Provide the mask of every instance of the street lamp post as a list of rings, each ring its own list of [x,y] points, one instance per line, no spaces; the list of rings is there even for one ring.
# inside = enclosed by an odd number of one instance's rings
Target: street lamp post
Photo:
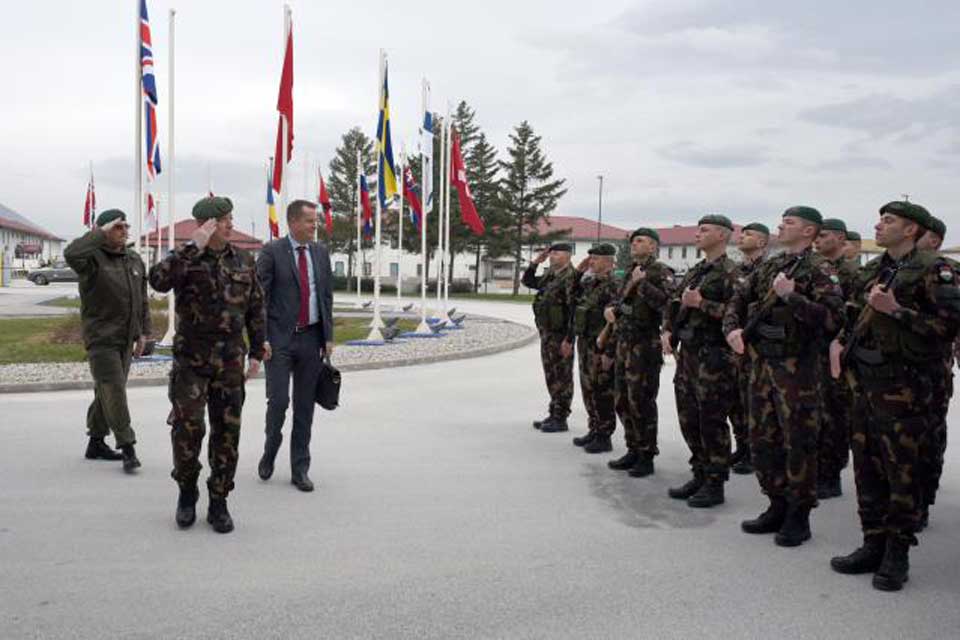
[[[598,202],[598,209],[597,232],[597,243],[599,243],[601,239],[602,213],[603,178],[603,175],[598,175],[597,178],[599,183]]]

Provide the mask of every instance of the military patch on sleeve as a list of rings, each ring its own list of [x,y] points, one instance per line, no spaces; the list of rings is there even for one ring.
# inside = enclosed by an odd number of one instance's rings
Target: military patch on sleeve
[[[947,267],[942,267],[939,272],[939,280],[944,283],[952,283],[954,280],[954,273],[951,269]]]
[[[832,283],[836,285],[840,283],[838,276],[834,274],[832,274],[829,276]]]

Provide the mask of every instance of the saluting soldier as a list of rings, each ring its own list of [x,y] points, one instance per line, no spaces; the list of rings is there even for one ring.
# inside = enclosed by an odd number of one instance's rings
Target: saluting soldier
[[[614,353],[614,341],[598,346],[598,340],[606,325],[604,309],[617,298],[620,286],[613,274],[616,249],[612,244],[604,243],[591,248],[588,257],[577,266],[580,273],[577,283],[575,302],[568,340],[562,346],[565,355],[571,351],[574,340],[576,344],[582,398],[589,418],[587,434],[573,439],[574,445],[583,447],[588,454],[606,452],[612,449],[611,438],[616,426],[613,359]]]
[[[623,285],[618,300],[603,312],[615,338],[615,405],[617,414],[623,427],[627,451],[625,455],[608,463],[608,467],[615,470],[626,470],[632,477],[645,477],[654,473],[654,458],[658,453],[658,412],[657,401],[663,357],[659,336],[666,307],[672,293],[673,273],[668,266],[657,260],[660,238],[655,229],[641,227],[632,232],[630,239],[630,249],[633,262],[630,273]]]
[[[200,224],[189,241],[177,248],[150,271],[150,285],[159,292],[175,291],[177,322],[173,348],[174,362],[170,373],[169,394],[172,408],[167,421],[171,428],[174,467],[171,475],[180,488],[175,520],[182,529],[195,522],[195,507],[199,494],[197,485],[201,468],[199,457],[205,433],[204,413],[209,412],[210,428],[208,459],[211,468],[207,484],[209,494],[208,521],[216,532],[229,533],[234,526],[225,501],[233,488],[237,464],[245,381],[259,370],[261,361],[270,356],[269,347],[265,347],[265,322],[264,297],[252,256],[236,248],[228,239],[233,226],[231,201],[224,197],[207,197],[197,202],[191,213]],[[244,330],[249,344],[249,354],[244,338]]]
[[[750,372],[752,365],[748,355],[733,354],[736,367],[737,389],[729,418],[733,430],[736,448],[730,459],[731,469],[734,473],[745,475],[754,473],[750,451],[750,446],[748,405]],[[736,244],[743,257],[742,261],[736,265],[735,274],[738,287],[746,285],[750,277],[764,258],[769,242],[770,230],[764,223],[753,222],[742,227]]]
[[[818,500],[842,496],[841,473],[848,463],[849,441],[852,398],[851,390],[845,380],[834,380],[829,374],[829,360],[826,356],[829,342],[825,341],[823,345],[822,407],[820,434],[818,440],[818,467],[817,494]],[[845,301],[851,293],[859,267],[845,256],[847,226],[841,219],[827,218],[823,222],[815,244],[816,251],[834,266]],[[827,336],[831,341],[833,336]]]
[[[859,515],[865,543],[849,555],[832,558],[831,565],[835,571],[848,574],[873,573],[873,588],[887,591],[900,590],[909,577],[909,547],[916,544],[923,502],[920,458],[940,416],[934,396],[943,367],[943,344],[954,336],[960,319],[960,296],[953,268],[934,252],[917,250],[917,242],[929,223],[929,213],[921,206],[907,202],[892,202],[883,206],[875,228],[877,244],[885,249],[884,254],[866,264],[857,277],[845,327],[830,347],[831,373],[839,378],[842,360],[853,380],[855,399],[852,440]]]
[[[521,281],[524,286],[537,291],[533,304],[535,320],[540,335],[541,351],[541,362],[550,399],[547,418],[533,423],[534,427],[546,433],[568,431],[567,421],[573,396],[573,365],[572,350],[565,356],[561,346],[568,337],[571,311],[574,306],[574,291],[578,273],[571,264],[572,244],[560,242],[554,244],[534,258],[523,274]],[[541,277],[536,275],[538,266],[549,258],[549,267]]]
[[[126,386],[132,357],[140,355],[151,332],[151,322],[146,285],[146,269],[140,256],[127,246],[129,226],[124,212],[117,209],[103,211],[97,218],[95,228],[69,244],[64,251],[64,259],[78,275],[84,344],[94,383],[94,399],[87,412],[87,428],[89,439],[85,457],[89,459],[122,460],[123,470],[132,474],[141,464],[135,452],[136,435],[132,427],[127,399]],[[119,454],[110,449],[103,438],[113,432]]]
[[[740,523],[743,531],[753,534],[776,533],[775,544],[787,547],[798,546],[811,537],[809,522],[810,510],[816,506],[817,448],[820,407],[821,351],[816,345],[834,332],[840,323],[843,301],[832,265],[811,250],[823,221],[820,213],[812,207],[796,206],[785,210],[779,229],[779,241],[785,252],[763,262],[744,287],[737,289],[725,315],[723,326],[728,342],[736,353],[744,354],[748,345],[754,363],[749,410],[751,422],[751,454],[761,488],[771,504],[758,518]]]
[[[666,319],[662,336],[662,349],[671,355],[679,344],[674,384],[677,409],[681,432],[691,453],[690,462],[693,477],[682,486],[669,489],[670,498],[685,500],[690,507],[707,508],[724,503],[724,483],[729,478],[730,434],[727,419],[737,393],[736,370],[732,353],[724,338],[722,322],[726,307],[736,288],[736,264],[725,254],[734,225],[727,216],[713,214],[704,216],[699,221],[694,243],[705,257],[690,269],[677,289],[681,294],[674,300]]]

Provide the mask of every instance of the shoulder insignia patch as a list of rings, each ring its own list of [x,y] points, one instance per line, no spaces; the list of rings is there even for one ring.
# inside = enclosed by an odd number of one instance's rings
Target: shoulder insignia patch
[[[952,283],[954,280],[954,274],[952,270],[944,266],[939,272],[939,278],[941,282],[948,283]]]

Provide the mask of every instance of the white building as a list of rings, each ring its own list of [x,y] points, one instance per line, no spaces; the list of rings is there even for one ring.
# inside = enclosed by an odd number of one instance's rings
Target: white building
[[[41,260],[48,262],[61,258],[64,240],[35,224],[25,217],[0,203],[0,251],[11,260],[11,264],[21,268],[35,268]]]

